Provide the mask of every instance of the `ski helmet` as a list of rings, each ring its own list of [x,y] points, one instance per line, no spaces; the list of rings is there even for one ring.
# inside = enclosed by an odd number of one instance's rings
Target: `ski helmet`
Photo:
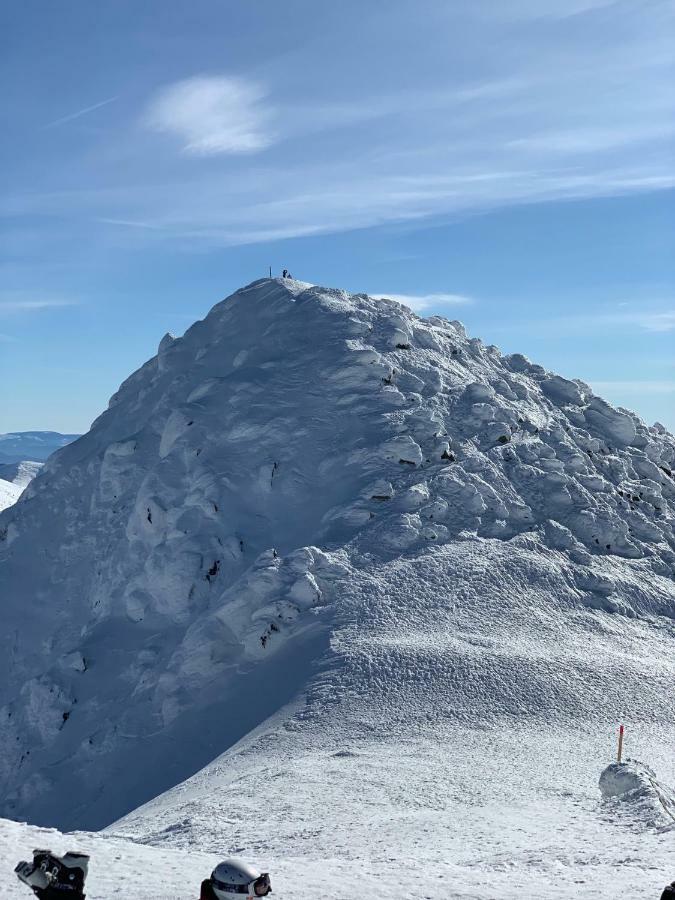
[[[219,900],[244,900],[244,895],[252,900],[258,897],[264,897],[272,891],[269,873],[261,873],[248,864],[236,859],[228,859],[217,865],[211,876],[211,885],[214,893]]]

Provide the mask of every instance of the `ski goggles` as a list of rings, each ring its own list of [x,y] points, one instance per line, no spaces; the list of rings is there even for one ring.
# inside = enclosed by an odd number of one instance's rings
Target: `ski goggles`
[[[272,891],[270,878],[268,873],[262,873],[259,878],[252,883],[253,891],[254,895],[260,897],[264,897]]]
[[[270,878],[268,873],[262,873],[257,879],[247,884],[234,884],[222,881],[212,875],[212,883],[215,888],[230,893],[248,894],[252,893],[256,897],[263,897],[268,895],[272,891]]]

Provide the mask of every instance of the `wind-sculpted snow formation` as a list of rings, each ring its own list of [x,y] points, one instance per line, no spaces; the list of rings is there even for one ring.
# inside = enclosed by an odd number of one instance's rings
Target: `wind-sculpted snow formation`
[[[658,781],[656,774],[650,767],[636,760],[629,760],[621,763],[614,763],[605,768],[601,774],[599,784],[602,795],[606,802],[607,811],[611,814],[620,815],[622,805],[629,807],[638,827],[645,826],[671,830],[675,828],[675,792]]]
[[[284,280],[262,280],[225,299],[181,338],[164,337],[155,356],[125,382],[87,434],[52,457],[13,507],[0,516],[0,594],[8,647],[0,663],[0,814],[72,827],[100,827],[194,772],[276,712],[282,758],[286,741],[326,748],[365,741],[445,741],[451,728],[483,727],[498,722],[567,721],[586,729],[612,721],[629,702],[636,720],[671,725],[672,649],[675,608],[675,440],[659,425],[648,427],[629,411],[613,408],[580,382],[566,380],[517,355],[504,357],[443,317],[419,318],[400,304]],[[165,834],[182,835],[171,794]],[[138,832],[146,836],[161,818],[154,810]],[[255,730],[245,748],[272,738]],[[238,771],[235,751],[219,766]],[[237,828],[252,827],[244,809]],[[272,842],[284,831],[274,819]],[[269,797],[283,784],[268,780]]]

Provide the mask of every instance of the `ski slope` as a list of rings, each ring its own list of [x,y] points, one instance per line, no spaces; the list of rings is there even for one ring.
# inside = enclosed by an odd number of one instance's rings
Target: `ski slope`
[[[660,806],[602,799],[597,779],[612,759],[617,722],[628,724],[628,752],[650,765],[664,785],[675,784],[673,761],[675,439],[660,425],[648,427],[629,411],[613,408],[579,381],[567,381],[518,355],[504,357],[441,316],[423,320],[398,303],[287,280],[265,279],[234,293],[179,338],[164,336],[156,356],[125,381],[87,435],[55,454],[13,507],[0,515],[0,596],[11,650],[0,662],[0,813],[66,829],[109,827],[96,842],[131,840],[118,863],[137,872],[133,851],[242,855],[270,870],[277,896],[556,897],[653,897],[672,877],[672,832]],[[144,870],[136,895],[158,895]]]
[[[546,733],[531,728],[491,735],[458,728],[450,744],[407,740],[394,749],[375,741],[320,754],[304,749],[290,757],[277,748],[247,746],[174,792],[181,800],[161,798],[139,815],[104,832],[63,835],[56,831],[0,819],[0,870],[5,896],[19,899],[30,895],[10,874],[18,859],[29,857],[33,847],[48,847],[59,853],[74,848],[91,854],[88,900],[108,900],[116,896],[152,900],[197,900],[200,882],[224,856],[236,853],[271,873],[274,896],[286,900],[308,896],[345,900],[365,896],[403,898],[472,898],[610,898],[617,893],[638,900],[656,898],[672,875],[673,824],[638,777],[628,792],[600,800],[596,776],[579,746],[588,747],[588,733]],[[169,826],[167,814],[170,807],[182,817]],[[541,765],[546,756],[563,764]],[[222,770],[226,761],[231,774],[226,779]],[[161,817],[152,827],[149,815]],[[596,746],[600,755],[609,748]]]

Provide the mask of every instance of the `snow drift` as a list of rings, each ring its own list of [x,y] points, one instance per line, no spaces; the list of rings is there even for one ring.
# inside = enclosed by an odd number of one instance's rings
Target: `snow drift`
[[[269,716],[280,753],[298,753],[298,746],[336,749],[347,733],[352,744],[395,741],[412,734],[440,742],[450,729],[513,722],[572,720],[584,727],[619,716],[629,694],[644,723],[671,723],[675,479],[675,440],[660,426],[648,427],[631,412],[611,407],[581,382],[564,380],[518,355],[504,357],[443,317],[419,318],[401,304],[285,280],[261,280],[228,297],[180,338],[165,336],[156,355],[124,383],[86,436],[53,455],[16,505],[0,516],[0,594],[9,650],[0,661],[0,813],[70,827],[101,827],[193,773],[228,747],[234,748],[218,765],[224,792],[246,748],[270,742]],[[176,836],[182,803],[174,793],[161,803],[168,833]],[[133,826],[144,837],[162,817],[155,810]]]
[[[613,763],[603,770],[600,777],[599,786],[603,797],[608,803],[608,809],[618,815],[627,812],[632,819],[647,827],[674,828],[675,824],[675,794],[672,789],[660,783],[657,779],[656,773],[647,765],[636,760],[628,760],[622,763]]]

